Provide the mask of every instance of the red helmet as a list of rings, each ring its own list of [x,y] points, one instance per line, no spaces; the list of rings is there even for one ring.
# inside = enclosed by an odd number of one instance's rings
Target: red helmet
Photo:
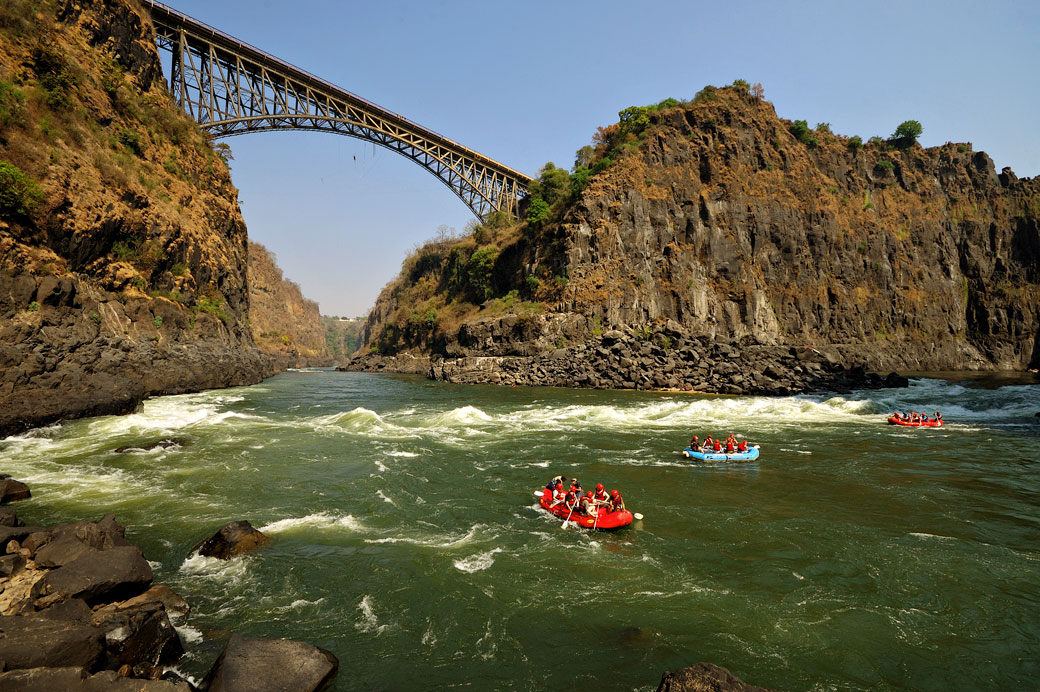
[[[614,489],[613,491],[612,489],[611,496],[614,497],[618,497],[619,493],[618,490]]]
[[[588,491],[586,494],[587,499],[588,498],[592,498],[593,496],[593,495],[592,491]]]
[[[604,487],[602,483],[598,483],[595,490],[600,491],[604,490]]]

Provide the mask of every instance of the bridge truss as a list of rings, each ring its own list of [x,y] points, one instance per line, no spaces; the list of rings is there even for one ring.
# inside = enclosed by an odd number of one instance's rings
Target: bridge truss
[[[173,53],[169,87],[180,107],[215,138],[268,130],[313,130],[334,132],[377,144],[409,158],[442,180],[481,220],[498,210],[515,213],[519,200],[527,194],[530,178],[491,159],[204,24],[161,3],[142,0],[152,17],[159,48]]]

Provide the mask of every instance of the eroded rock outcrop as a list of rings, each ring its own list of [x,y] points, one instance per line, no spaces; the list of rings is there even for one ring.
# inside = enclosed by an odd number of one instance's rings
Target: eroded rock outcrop
[[[262,378],[264,363],[252,341],[247,319],[246,232],[226,164],[192,121],[179,111],[165,90],[151,26],[138,5],[128,0],[39,6],[18,0],[4,5],[5,21],[0,24],[0,79],[6,99],[0,124],[0,163],[5,181],[17,193],[0,207],[0,436],[65,418],[132,411],[147,396],[254,383]]]
[[[726,669],[710,663],[699,663],[673,672],[667,672],[663,675],[657,692],[776,692],[769,689],[745,683]]]
[[[649,111],[641,128],[608,127],[592,160],[605,164],[573,195],[565,172],[550,219],[509,226],[494,219],[462,239],[437,239],[407,258],[400,277],[385,289],[369,317],[365,339],[368,350],[351,368],[389,367],[404,354],[429,359],[433,377],[452,381],[607,386],[659,386],[673,380],[704,392],[781,391],[846,386],[867,372],[962,369],[1024,369],[1040,363],[1040,178],[1018,178],[1007,169],[998,175],[990,158],[962,143],[924,149],[916,144],[857,141],[816,131],[813,145],[800,141],[769,104],[734,88],[712,90],[711,97]],[[550,169],[537,184],[543,193],[560,178]],[[622,353],[606,336],[621,333]],[[825,354],[814,365],[803,353]]]
[[[271,538],[252,527],[251,523],[245,519],[228,523],[212,536],[199,545],[197,549],[199,554],[204,556],[227,560],[235,556],[260,549],[270,544]]]

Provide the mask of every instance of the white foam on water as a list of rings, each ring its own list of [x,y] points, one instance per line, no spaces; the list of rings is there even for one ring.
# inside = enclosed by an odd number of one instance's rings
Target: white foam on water
[[[441,536],[434,538],[416,538],[404,536],[387,537],[375,539],[365,539],[365,543],[382,544],[403,543],[432,548],[455,548],[466,544],[473,540],[481,531],[488,527],[484,524],[474,524],[465,534],[445,537]]]
[[[384,473],[388,471],[388,468],[377,459],[373,459],[376,466],[380,473]]]
[[[391,451],[385,453],[389,456],[396,457],[400,457],[411,458],[421,456],[417,453],[404,451]]]
[[[385,502],[390,504],[395,507],[397,507],[396,503],[384,494],[381,489],[377,489],[375,494],[379,497]]]
[[[355,628],[362,632],[375,632],[377,636],[387,629],[387,624],[380,624],[374,610],[372,603],[372,599],[370,595],[365,595],[356,608],[361,611],[361,619],[355,623]]]
[[[804,580],[805,578],[804,576],[796,572],[792,572],[793,576],[800,581]]]
[[[315,529],[324,531],[345,529],[351,532],[358,532],[364,529],[362,523],[350,514],[339,516],[325,511],[296,518],[287,518],[275,521],[260,528],[260,532],[276,534],[292,532],[305,529]]]
[[[315,606],[324,602],[325,598],[320,598],[314,601],[310,601],[303,599],[298,599],[287,605],[274,608],[279,612],[284,612],[301,609],[307,606]]]
[[[162,562],[150,560],[146,560],[153,571],[157,571],[161,569],[163,565]]]
[[[546,468],[550,465],[550,461],[544,461],[542,462],[532,462],[527,465],[534,467]]]
[[[467,405],[453,410],[436,415],[430,421],[430,427],[435,429],[440,428],[456,428],[462,426],[469,426],[492,422],[492,417],[480,409],[470,405]]]
[[[504,551],[500,548],[496,548],[489,551],[482,553],[463,559],[454,561],[454,566],[459,570],[466,573],[472,573],[484,570],[490,567],[494,561],[494,555]]]
[[[908,535],[918,538],[927,539],[933,539],[944,540],[948,541],[957,540],[956,538],[948,536],[931,534],[930,533],[914,532],[910,532]]]
[[[427,647],[431,647],[436,644],[437,638],[432,629],[432,622],[424,632],[421,640],[421,644]]]
[[[175,625],[175,629],[181,637],[183,641],[189,644],[199,644],[204,640],[203,633],[199,630],[188,625]]]
[[[225,560],[201,555],[197,552],[187,557],[178,570],[187,575],[205,578],[220,582],[233,584],[243,581],[248,575],[251,562],[247,557],[236,557],[229,560]]]

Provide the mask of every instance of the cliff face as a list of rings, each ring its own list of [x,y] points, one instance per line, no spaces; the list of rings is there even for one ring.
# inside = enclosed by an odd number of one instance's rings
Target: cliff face
[[[170,99],[162,83],[160,64],[147,18],[132,0],[108,0],[103,3],[43,3],[11,0],[0,7],[0,323],[0,435],[61,418],[129,410],[145,396],[259,382],[263,364],[247,326],[246,233],[226,164]]]
[[[434,357],[433,376],[457,380],[629,386],[691,385],[706,391],[775,391],[812,387],[817,373],[806,373],[805,352],[824,369],[851,363],[871,370],[968,369],[1022,369],[1040,364],[1040,178],[1018,180],[1008,168],[998,175],[989,157],[965,144],[923,149],[915,143],[867,143],[817,131],[800,140],[769,104],[727,87],[693,103],[651,110],[639,131],[607,130],[596,155],[613,159],[578,192],[555,204],[548,220],[505,229],[488,228],[453,244],[431,243],[407,261],[399,279],[387,287],[369,318],[368,348],[384,355],[410,351]],[[488,282],[479,283],[478,252],[492,248]],[[724,372],[742,360],[768,377]],[[543,189],[551,184],[551,171],[541,181]]]
[[[304,298],[298,285],[284,277],[273,256],[261,244],[250,242],[248,248],[248,276],[250,303],[250,322],[254,340],[261,352],[271,357],[280,368],[332,364],[326,340],[325,328],[316,302]]]

